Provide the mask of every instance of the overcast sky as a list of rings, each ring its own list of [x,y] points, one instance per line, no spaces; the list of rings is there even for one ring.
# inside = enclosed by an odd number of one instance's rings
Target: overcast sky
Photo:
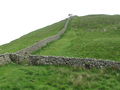
[[[6,43],[7,43],[21,36],[37,29],[51,24],[66,18],[69,13],[80,16],[91,14],[120,14],[120,0],[0,0],[0,45]]]

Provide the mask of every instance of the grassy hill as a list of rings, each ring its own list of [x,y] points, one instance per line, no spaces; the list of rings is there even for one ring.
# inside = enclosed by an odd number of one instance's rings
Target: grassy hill
[[[114,16],[106,15],[91,15],[87,16],[79,17],[74,17],[71,22],[67,31],[61,39],[56,41],[53,43],[51,43],[45,47],[41,50],[39,50],[33,53],[33,54],[42,55],[50,55],[63,56],[76,57],[87,58],[85,57],[92,58],[103,59],[118,60],[119,62],[120,58],[120,16],[118,15],[112,15]],[[59,45],[59,49],[58,47]]]
[[[37,42],[46,38],[53,35],[58,34],[56,33],[62,29],[64,25],[66,20],[64,20],[59,22],[58,22],[49,26],[36,30],[32,32],[17,39],[7,44],[0,46],[0,54],[7,53],[12,53],[27,47],[32,45]]]
[[[88,70],[83,68],[75,67],[53,66],[28,66],[22,65],[11,64],[0,67],[0,90],[120,90],[120,71],[118,70],[106,68],[107,69],[92,69]],[[73,17],[73,18],[69,24],[67,31],[62,37],[62,38],[56,41],[49,44],[45,47],[40,50],[33,52],[33,54],[42,55],[66,56],[73,57],[80,57],[84,58],[87,57],[92,58],[107,59],[119,61],[120,59],[120,16],[118,15],[89,15],[87,16],[78,17],[78,16]],[[55,34],[64,26],[65,22],[65,20],[62,21],[54,24],[36,31],[30,33],[16,40],[4,45],[0,46],[0,53],[13,52],[15,52],[21,49],[29,46],[38,41]]]

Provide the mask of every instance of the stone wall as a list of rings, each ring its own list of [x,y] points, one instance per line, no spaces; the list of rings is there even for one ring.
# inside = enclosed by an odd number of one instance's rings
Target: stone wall
[[[60,66],[58,65],[71,66],[84,67],[88,69],[93,68],[107,68],[105,67],[109,68],[113,68],[120,69],[120,62],[117,62],[109,60],[99,60],[87,58],[83,59],[85,58],[69,58],[65,57],[51,56],[39,56],[31,55],[26,57],[15,54],[11,54],[9,55],[11,60],[12,61],[18,64],[19,64],[23,63],[26,59],[28,61],[26,62],[30,65],[55,65]]]
[[[16,64],[27,63],[28,64],[29,63],[28,59],[29,61],[28,56],[29,58],[28,54],[29,55],[33,52],[43,47],[49,43],[53,41],[58,40],[61,36],[61,35],[65,34],[64,33],[67,29],[68,24],[71,18],[71,17],[67,19],[66,18],[66,22],[63,28],[64,29],[60,29],[62,30],[57,33],[57,34],[44,39],[45,40],[42,40],[36,43],[29,47],[23,49],[19,51],[14,54],[8,54],[0,55],[0,66],[6,64],[10,63],[11,62],[18,63]]]
[[[110,67],[111,69],[111,67],[120,69],[120,62],[118,62],[107,60],[100,60],[92,59],[88,58],[90,59],[85,58],[87,59],[77,58],[69,58],[63,57],[49,56],[29,56],[29,61],[30,65],[62,65],[73,66],[84,67],[89,69],[94,67],[97,68],[103,68],[108,67],[106,68]]]
[[[57,34],[50,37],[46,38],[45,39],[38,42],[29,47],[28,47],[17,52],[15,53],[17,54],[24,55],[28,55],[37,50],[43,47],[49,43],[53,41],[58,40],[61,36],[61,35],[65,34],[64,33],[67,29],[68,24],[71,18],[68,18],[62,30],[57,33]]]

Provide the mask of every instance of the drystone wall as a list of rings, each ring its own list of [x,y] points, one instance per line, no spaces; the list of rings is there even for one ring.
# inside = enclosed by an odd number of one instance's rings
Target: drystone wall
[[[11,63],[9,62],[13,62],[19,64],[23,62],[27,61],[28,64],[30,62],[26,60],[30,60],[28,58],[29,56],[27,55],[29,55],[33,52],[41,48],[50,42],[57,40],[61,37],[61,34],[62,36],[67,29],[68,24],[70,20],[72,17],[69,17],[66,21],[65,25],[64,26],[62,30],[61,28],[61,32],[60,30],[57,34],[47,38],[36,43],[31,46],[26,48],[19,51],[14,54],[6,54],[0,55],[0,66],[6,64]]]
[[[103,68],[108,67],[106,68],[110,67],[111,69],[111,67],[120,69],[120,62],[116,62],[108,60],[103,60],[89,59],[85,58],[87,59],[75,58],[69,58],[63,57],[49,56],[29,56],[29,61],[30,65],[62,65],[73,66],[84,67],[90,69],[91,68],[95,68],[93,67],[98,68]]]
[[[87,58],[86,59],[80,58],[69,58],[65,57],[51,56],[41,56],[31,55],[26,57],[21,55],[22,56],[15,54],[10,54],[9,57],[10,58],[12,62],[19,64],[23,63],[26,59],[28,61],[26,62],[30,65],[55,65],[60,66],[58,65],[68,66],[72,66],[83,67],[88,69],[93,68],[112,68],[119,69],[120,71],[120,62],[118,62],[107,60],[99,60]]]
[[[3,55],[0,55],[0,65],[2,65],[10,63],[10,62],[18,64],[22,64],[25,63],[23,64],[34,65],[54,65],[61,66],[59,65],[66,66],[74,66],[81,67],[89,69],[94,68],[112,68],[119,69],[120,71],[120,62],[113,61],[109,60],[99,60],[88,58],[69,58],[65,57],[51,56],[40,56],[32,55],[26,56],[15,54],[7,54]]]
[[[58,40],[61,36],[61,35],[65,34],[64,33],[67,29],[68,24],[71,18],[72,17],[68,18],[65,24],[63,29],[57,33],[57,34],[47,38],[36,43],[31,46],[21,50],[15,53],[17,54],[24,55],[28,55],[37,50],[45,46],[49,43],[53,41]]]

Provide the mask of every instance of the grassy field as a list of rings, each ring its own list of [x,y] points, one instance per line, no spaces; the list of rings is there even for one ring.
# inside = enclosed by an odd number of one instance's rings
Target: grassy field
[[[82,68],[77,67],[53,66],[30,66],[11,64],[7,64],[9,65],[1,66],[0,69],[0,90],[120,90],[120,72],[119,70],[111,69],[90,69],[90,70]],[[90,58],[107,59],[119,61],[120,59],[120,16],[118,15],[111,16],[107,15],[88,15],[90,16],[74,17],[73,18],[70,23],[67,31],[62,37],[62,38],[56,41],[49,44],[45,47],[40,50],[33,52],[33,54],[42,55],[66,56],[73,57],[79,57],[84,58],[88,57]],[[0,46],[0,54],[2,53],[11,52],[15,52],[21,49],[29,46],[38,41],[55,34],[64,26],[65,22],[66,21],[62,21],[55,24],[30,33],[5,45]]]
[[[39,29],[30,33],[19,38],[7,44],[0,46],[0,54],[7,53],[11,53],[12,51],[12,53],[27,47],[32,45],[37,42],[44,39],[45,38],[46,38],[53,35],[57,34],[58,32],[59,31],[63,28],[66,20],[62,20],[64,21],[61,21],[52,25],[45,27],[41,29]]]
[[[107,59],[119,61],[120,59],[120,16],[116,15],[112,16],[106,15],[91,15],[87,16],[79,17],[74,17],[71,22],[67,31],[61,39],[49,44],[41,50],[39,50],[33,53],[33,54],[42,55],[48,55],[63,56],[76,57],[87,58],[85,57],[92,58],[103,59]],[[59,45],[59,49],[58,47]]]
[[[0,67],[0,90],[119,90],[120,88],[119,83],[120,85],[120,71],[108,69],[98,70],[99,69],[94,69],[88,70],[75,67],[51,66],[24,66],[12,64],[7,65],[2,67]]]

